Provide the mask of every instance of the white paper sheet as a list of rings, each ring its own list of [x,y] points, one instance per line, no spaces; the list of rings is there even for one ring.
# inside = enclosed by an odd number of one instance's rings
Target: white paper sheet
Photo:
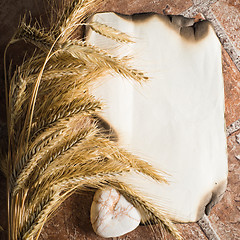
[[[135,43],[122,46],[94,32],[89,31],[87,41],[107,50],[115,56],[122,56],[129,54],[134,57],[129,64],[144,71],[150,78],[149,82],[140,86],[120,77],[108,76],[100,87],[96,88],[96,95],[101,98],[106,104],[104,111],[104,117],[118,133],[120,144],[160,169],[169,173],[169,185],[156,183],[137,174],[126,175],[124,178],[127,183],[133,184],[134,188],[139,189],[167,212],[172,219],[183,222],[194,221],[198,220],[202,215],[213,194],[215,199],[224,192],[226,186],[227,172],[227,158],[224,113],[224,89],[222,73],[221,52],[221,46],[211,26],[206,21],[192,27],[182,27],[172,23],[168,17],[155,14],[148,14],[125,17],[111,13],[102,13],[94,16],[92,20],[104,23],[132,36]]]

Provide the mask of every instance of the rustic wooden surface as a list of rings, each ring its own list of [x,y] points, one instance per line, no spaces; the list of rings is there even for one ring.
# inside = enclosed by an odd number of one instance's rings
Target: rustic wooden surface
[[[223,240],[235,240],[240,239],[240,154],[240,134],[239,125],[237,121],[240,117],[240,74],[237,67],[240,62],[239,58],[240,54],[240,4],[239,0],[214,0],[210,1],[204,0],[109,0],[101,7],[100,11],[114,11],[126,14],[142,12],[156,12],[162,14],[167,14],[191,16],[198,15],[214,22],[217,33],[221,39],[222,43],[226,50],[223,49],[223,69],[225,88],[225,106],[226,127],[235,122],[235,132],[228,137],[229,169],[228,187],[222,201],[213,208],[209,218],[215,230]],[[69,239],[73,240],[82,239],[102,239],[94,234],[91,227],[89,219],[89,210],[93,194],[75,195],[62,204],[56,213],[44,227],[40,238],[41,240],[58,239],[65,240]],[[3,59],[3,54],[5,47],[15,30],[18,24],[20,16],[25,12],[30,10],[33,17],[42,17],[43,21],[47,19],[44,8],[43,0],[24,0],[20,1],[12,0],[0,0],[0,58]],[[124,236],[116,239],[122,240],[145,239],[161,239],[162,237],[157,226],[152,227],[146,226],[139,226],[136,230]],[[6,194],[6,183],[4,177],[0,174],[0,225],[6,230],[0,233],[0,240],[6,239],[7,219]],[[185,239],[193,240],[202,239],[208,239],[204,234],[197,223],[191,223],[189,224],[177,224],[178,227]],[[3,77],[3,61],[0,61],[0,121],[5,122],[5,109]],[[23,48],[10,49],[9,56],[20,56]],[[234,51],[229,48],[229,40]],[[168,235],[165,239],[171,239]]]

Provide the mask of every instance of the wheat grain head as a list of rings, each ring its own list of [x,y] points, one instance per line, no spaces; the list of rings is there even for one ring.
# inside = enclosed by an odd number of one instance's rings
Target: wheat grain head
[[[83,39],[74,38],[77,28],[88,24],[87,20],[104,0],[74,0],[63,10],[56,24],[48,30],[36,24],[32,26],[23,19],[16,33],[10,42],[12,44],[20,40],[24,40],[36,46],[37,51],[20,66],[16,70],[11,78],[5,73],[8,126],[8,151],[7,164],[8,200],[9,212],[8,216],[9,226],[9,240],[24,239],[38,239],[39,235],[44,224],[61,203],[76,190],[87,190],[111,186],[116,188],[132,202],[136,207],[141,209],[152,218],[155,222],[159,223],[176,238],[180,240],[180,235],[163,213],[140,192],[136,192],[130,187],[116,180],[124,173],[134,171],[147,175],[157,181],[166,182],[162,174],[145,162],[122,148],[116,143],[110,140],[97,125],[96,117],[102,104],[91,95],[92,86],[110,71],[139,83],[148,80],[141,71],[129,67],[125,57],[121,59],[110,55],[107,52],[85,43]],[[129,37],[107,26],[97,23],[92,23],[90,28],[104,36],[122,42],[130,42]]]

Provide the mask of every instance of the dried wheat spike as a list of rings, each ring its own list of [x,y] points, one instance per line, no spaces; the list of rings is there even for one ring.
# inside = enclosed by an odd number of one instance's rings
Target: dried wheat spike
[[[48,30],[35,24],[31,26],[22,20],[16,33],[10,42],[12,44],[21,39],[35,46],[37,50],[33,56],[24,60],[22,65],[17,67],[11,78],[5,74],[6,90],[8,81],[10,90],[6,92],[8,123],[8,147],[7,160],[2,162],[8,180],[8,202],[9,240],[26,239],[38,239],[44,224],[61,203],[76,190],[87,191],[108,186],[116,187],[137,207],[146,212],[155,222],[159,223],[176,238],[180,240],[180,235],[160,209],[146,199],[144,195],[117,181],[126,172],[137,172],[145,175],[157,181],[166,182],[162,174],[145,162],[122,148],[110,139],[99,126],[96,116],[101,114],[102,103],[91,94],[92,86],[110,71],[139,83],[146,81],[147,77],[140,71],[129,67],[125,58],[121,59],[93,46],[86,44],[83,39],[76,39],[74,34],[79,26],[88,25],[87,20],[103,0],[74,0],[57,16],[58,22]],[[128,36],[102,24],[95,23],[91,25],[92,29],[105,36],[121,42],[131,42]]]
[[[114,28],[108,26],[104,24],[97,22],[91,22],[89,25],[93,31],[97,32],[97,33],[102,35],[113,40],[120,42],[128,43],[132,43],[134,42],[127,34],[120,32]]]

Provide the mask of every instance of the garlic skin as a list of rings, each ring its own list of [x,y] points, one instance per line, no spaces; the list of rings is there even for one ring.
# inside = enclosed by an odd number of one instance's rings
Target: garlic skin
[[[91,208],[90,218],[93,229],[97,235],[106,238],[114,237],[118,237],[132,231],[137,228],[141,220],[141,216],[138,210],[130,203],[118,192],[112,188],[107,188],[109,189],[99,190],[95,193]]]

